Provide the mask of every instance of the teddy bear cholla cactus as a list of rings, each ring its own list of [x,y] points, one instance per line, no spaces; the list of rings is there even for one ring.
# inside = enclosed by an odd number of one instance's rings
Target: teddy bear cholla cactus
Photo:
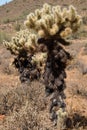
[[[11,42],[8,42],[4,41],[4,45],[6,46],[8,50],[10,50],[12,54],[17,55],[19,55],[20,54],[22,50],[26,50],[28,52],[32,53],[36,51],[37,49],[37,39],[36,35],[31,33],[31,32],[28,31],[30,30],[21,30],[19,33],[18,31],[15,37],[12,37],[12,38]]]
[[[66,52],[61,45],[62,44],[67,45],[67,43],[65,39],[66,37],[75,32],[78,31],[79,28],[82,22],[82,21],[81,17],[77,14],[76,10],[73,6],[69,6],[69,9],[60,7],[61,6],[52,6],[48,4],[44,4],[43,7],[43,8],[37,10],[36,9],[34,13],[30,13],[27,17],[27,21],[26,19],[25,24],[27,26],[29,30],[33,30],[37,32],[38,36],[38,41],[40,44],[44,44],[47,48],[47,57],[44,74],[43,78],[44,78],[45,89],[47,96],[51,94],[53,94],[54,95],[52,99],[51,100],[51,106],[50,110],[52,118],[51,116],[51,119],[55,122],[57,122],[58,115],[57,114],[58,112],[59,111],[62,110],[62,113],[64,115],[63,113],[67,113],[65,111],[65,104],[63,101],[65,97],[64,92],[65,87],[66,89],[66,85],[64,79],[65,78],[66,78],[65,68],[66,68],[67,59],[71,57],[70,56],[69,53]],[[62,100],[58,100],[60,96]],[[63,116],[63,121],[64,118],[67,118]],[[57,108],[59,110],[57,112]]]
[[[41,72],[39,73],[43,72],[44,67],[43,63],[44,64],[46,60],[46,51],[44,54],[44,52],[40,52],[37,50],[40,50],[37,42],[37,38],[36,34],[32,33],[29,30],[25,29],[27,30],[22,30],[15,35],[15,37],[12,37],[12,38],[11,42],[4,41],[4,44],[8,50],[10,50],[11,53],[15,55],[15,59],[14,62],[13,62],[18,69],[21,74],[20,79],[22,80],[20,81],[25,81],[26,76],[27,77],[26,81],[29,77],[29,76],[28,76],[31,70],[30,71],[26,71],[26,73],[23,68],[25,68],[26,65],[27,70],[29,66],[27,65],[30,64],[31,64],[32,67],[30,68],[34,69],[38,69],[38,73]],[[33,76],[30,76],[30,78],[31,77]],[[35,68],[32,68],[33,67]],[[36,74],[36,71],[35,72]]]
[[[53,36],[53,35],[57,35],[59,38],[59,36],[63,38],[74,32],[76,32],[79,28],[81,24],[81,17],[77,14],[76,9],[72,6],[69,7],[69,9],[65,8],[63,9],[59,6],[52,6],[48,4],[45,4],[44,3],[43,8],[35,10],[35,13],[30,13],[27,17],[27,21],[26,19],[25,24],[29,29],[33,29],[37,31],[35,32],[38,32],[39,37],[47,38]]]
[[[20,72],[22,76],[20,77],[21,81],[25,81],[27,77],[27,79],[31,79],[31,81],[36,78],[43,74],[44,85],[45,85],[46,96],[52,96],[51,100],[50,109],[51,116],[51,120],[57,123],[58,122],[60,122],[61,118],[65,120],[67,114],[65,108],[66,108],[66,104],[64,102],[65,97],[64,90],[66,86],[64,79],[66,78],[66,74],[65,70],[67,63],[67,59],[71,59],[69,54],[60,44],[67,45],[65,38],[78,30],[80,26],[82,21],[80,16],[77,13],[74,7],[70,5],[69,9],[60,7],[61,6],[52,6],[48,4],[44,4],[42,8],[41,9],[37,9],[34,13],[30,13],[27,17],[27,21],[26,19],[25,24],[26,25],[28,29],[26,33],[23,32],[24,35],[21,34],[21,32],[14,38],[13,39],[11,44],[9,43],[5,44],[10,51],[14,54],[18,56],[15,60],[15,66],[20,69]],[[59,121],[57,121],[58,117],[59,115]],[[44,49],[42,48],[47,48],[43,52]],[[61,115],[57,113],[60,113],[61,110]],[[34,32],[34,34],[31,33]],[[25,77],[25,79],[22,78]],[[21,53],[21,58],[20,56]]]

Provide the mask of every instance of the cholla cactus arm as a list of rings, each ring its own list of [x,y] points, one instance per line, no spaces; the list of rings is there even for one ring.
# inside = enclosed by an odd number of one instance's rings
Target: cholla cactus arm
[[[61,130],[66,128],[66,124],[65,126],[66,122],[66,120],[68,116],[68,113],[64,111],[60,108],[57,112],[58,117],[57,122],[58,125],[57,126],[58,130]]]
[[[32,58],[32,63],[36,64],[38,69],[39,69],[42,74],[44,71],[44,69],[47,57],[47,53],[46,52],[42,53],[43,52],[39,52],[35,54]]]
[[[69,8],[69,16],[68,17],[70,21],[74,21],[77,15],[77,12],[75,8],[73,7],[75,6],[70,5]]]
[[[66,29],[60,33],[60,36],[63,38],[68,36],[72,33],[72,29],[70,27],[66,27],[68,28],[64,28]]]
[[[42,10],[42,14],[46,15],[44,14],[50,14],[51,12],[51,6],[49,4],[45,3],[43,6]]]

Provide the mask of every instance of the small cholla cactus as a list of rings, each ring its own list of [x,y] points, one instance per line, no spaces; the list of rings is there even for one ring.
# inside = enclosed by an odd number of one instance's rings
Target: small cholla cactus
[[[22,78],[29,77],[26,80],[30,77],[31,77],[33,76],[27,76],[31,74],[31,75],[34,75],[33,77],[36,76],[37,79],[37,74],[34,74],[33,74],[34,72],[33,70],[32,74],[31,72],[29,72],[34,69],[37,69],[38,71],[38,72],[36,71],[35,72],[36,73],[36,72],[39,73],[42,73],[44,69],[46,59],[47,55],[47,52],[41,52],[40,48],[41,48],[39,44],[38,46],[38,38],[36,34],[31,32],[30,31],[26,29],[27,30],[22,30],[17,33],[15,37],[12,37],[12,38],[11,42],[4,41],[4,44],[10,52],[16,56],[16,58],[13,63],[15,64],[15,67],[17,67],[19,71],[20,72],[21,72],[22,77],[20,76],[21,81],[26,81]],[[29,70],[25,72],[23,68],[25,68],[26,65],[27,69]],[[31,67],[31,69],[30,71],[29,69],[28,67]],[[33,79],[35,78],[33,78],[31,78]]]
[[[66,104],[63,102],[66,97],[64,93],[64,90],[66,87],[65,81],[66,75],[65,69],[67,64],[67,59],[71,59],[70,54],[60,45],[69,45],[65,38],[78,30],[82,22],[81,16],[78,15],[76,10],[73,6],[69,6],[69,10],[68,8],[63,8],[60,6],[52,6],[46,3],[41,9],[36,9],[34,13],[30,13],[27,17],[27,19],[25,22],[27,29],[28,30],[24,30],[17,33],[15,37],[13,37],[10,43],[5,41],[4,43],[6,47],[10,50],[12,54],[16,55],[16,57],[14,61],[15,66],[19,71],[21,76],[20,77],[21,82],[28,81],[26,80],[32,81],[36,79],[41,79],[39,78],[43,77],[45,88],[46,96],[52,95],[52,99],[50,99],[50,108],[49,112],[51,113],[51,120],[55,122],[57,121],[58,129],[58,130],[63,128],[66,117],[67,119]]]
[[[62,110],[64,109],[60,108],[57,112],[58,119],[57,122],[57,126],[58,130],[64,130],[66,127],[66,120],[68,116],[68,113]]]
[[[12,39],[10,43],[5,41],[4,42],[5,47],[6,46],[8,50],[10,50],[12,54],[17,55],[19,55],[23,49],[24,50],[25,50],[30,53],[35,52],[37,49],[37,36],[34,34],[33,34],[27,30],[21,30],[21,31],[17,33],[15,37],[12,37]]]

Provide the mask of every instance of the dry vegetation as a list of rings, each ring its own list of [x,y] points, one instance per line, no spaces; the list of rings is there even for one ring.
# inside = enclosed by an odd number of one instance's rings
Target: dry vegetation
[[[67,87],[65,92],[67,96],[66,101],[67,106],[67,110],[69,114],[69,118],[67,122],[67,129],[65,130],[87,130],[87,76],[87,37],[86,39],[87,31],[86,15],[87,13],[87,1],[85,0],[67,0],[67,4],[65,0],[42,0],[44,1],[38,0],[30,0],[32,1],[26,0],[15,0],[6,5],[0,7],[0,17],[1,19],[0,28],[8,37],[7,33],[7,31],[10,35],[15,33],[15,31],[14,27],[16,27],[17,22],[14,21],[18,21],[18,25],[22,25],[24,19],[28,13],[38,7],[41,7],[44,2],[47,2],[53,5],[57,3],[64,6],[68,6],[69,4],[73,4],[82,15],[85,20],[84,24],[85,23],[84,27],[78,37],[78,34],[72,37],[71,39],[71,43],[74,43],[67,47],[66,46],[67,51],[69,51],[73,58],[68,64],[66,70],[67,75],[66,82]],[[23,84],[21,84],[19,78],[19,73],[14,68],[12,64],[11,64],[13,60],[13,56],[2,46],[4,45],[0,45],[0,130],[56,130],[58,129],[52,125],[54,124],[50,121],[49,112],[49,104],[50,100],[48,96],[48,103],[45,95],[44,88],[43,84],[36,81],[29,85],[27,84],[29,83]],[[0,42],[1,44],[2,42],[2,38]],[[7,37],[5,39],[9,40]],[[13,16],[14,13],[14,18]]]

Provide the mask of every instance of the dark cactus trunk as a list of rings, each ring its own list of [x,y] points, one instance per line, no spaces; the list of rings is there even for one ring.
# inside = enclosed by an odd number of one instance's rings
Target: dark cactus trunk
[[[18,70],[20,74],[20,78],[21,82],[26,82],[27,81],[29,83],[33,81],[34,80],[38,80],[40,77],[40,71],[36,68],[36,64],[32,64],[31,59],[32,61],[32,55],[26,56],[28,55],[24,56],[19,56],[16,58],[15,59],[13,63]]]
[[[50,108],[51,118],[52,121],[56,121],[58,117],[57,116],[56,112],[59,108],[63,108],[61,109],[65,110],[66,104],[65,106],[64,99],[65,97],[64,90],[66,87],[65,81],[64,80],[66,77],[66,73],[65,71],[67,60],[69,57],[69,53],[67,53],[59,43],[52,41],[49,42],[45,44],[47,46],[48,52],[48,56],[45,69],[44,76],[43,76],[45,87],[46,96],[48,96],[52,95],[50,100],[51,100]]]

